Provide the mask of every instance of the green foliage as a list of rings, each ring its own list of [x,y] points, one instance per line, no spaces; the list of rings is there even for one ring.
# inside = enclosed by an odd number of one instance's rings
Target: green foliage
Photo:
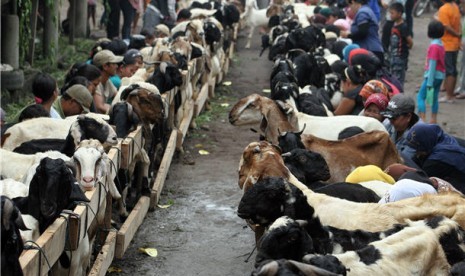
[[[28,47],[31,34],[30,23],[30,19],[32,12],[32,0],[18,0],[18,5],[19,27],[19,48],[20,64],[24,64],[28,51]]]

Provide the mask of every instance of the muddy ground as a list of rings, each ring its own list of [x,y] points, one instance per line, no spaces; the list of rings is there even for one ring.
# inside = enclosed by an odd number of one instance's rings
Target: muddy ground
[[[244,49],[244,36],[246,32],[242,31],[239,36],[238,47],[231,69],[225,80],[233,82],[231,86],[218,86],[217,97],[212,100],[212,112],[207,112],[197,120],[201,128],[190,131],[184,143],[188,158],[196,162],[190,166],[183,157],[174,158],[162,195],[160,204],[173,204],[165,209],[158,208],[153,212],[149,213],[126,252],[123,260],[114,261],[112,266],[123,270],[118,275],[249,275],[253,267],[254,254],[248,263],[244,262],[254,247],[254,234],[235,213],[242,193],[238,186],[237,168],[241,154],[245,146],[258,138],[248,127],[234,127],[229,124],[227,116],[231,106],[240,98],[254,92],[260,92],[267,87],[272,64],[266,57],[259,58],[259,35],[255,36],[251,49]],[[407,75],[406,92],[413,96],[421,82],[424,59],[428,42],[426,35],[426,27],[432,14],[428,14],[420,18],[415,18],[415,45],[412,51]],[[465,100],[460,100],[453,104],[441,104],[439,120],[446,130],[460,137],[465,137]],[[158,256],[154,258],[139,252],[140,247],[157,248]],[[199,155],[201,149],[208,151],[210,155]],[[229,107],[221,107],[225,103],[229,103]]]

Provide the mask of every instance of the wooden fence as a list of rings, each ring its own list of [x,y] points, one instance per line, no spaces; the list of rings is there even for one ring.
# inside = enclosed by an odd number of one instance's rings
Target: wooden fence
[[[233,54],[237,35],[237,25],[234,30],[233,40],[221,63],[222,70],[218,76],[212,76],[208,73],[202,77],[203,81],[200,87],[190,79],[195,73],[195,60],[190,62],[187,70],[182,72],[184,84],[179,88],[174,88],[161,96],[168,105],[168,124],[171,129],[162,159],[154,179],[150,196],[141,196],[122,226],[118,231],[111,230],[111,212],[112,200],[111,195],[107,194],[109,182],[116,177],[119,168],[126,169],[138,161],[136,157],[144,144],[143,131],[140,126],[107,152],[112,164],[109,173],[94,190],[85,193],[91,201],[84,205],[78,205],[71,214],[64,214],[48,227],[36,242],[37,245],[26,244],[30,249],[24,250],[19,259],[24,275],[45,275],[58,260],[64,249],[76,250],[84,237],[88,234],[90,239],[96,236],[98,227],[107,230],[103,236],[99,235],[103,245],[94,262],[89,275],[105,275],[114,258],[123,258],[124,254],[138,229],[142,223],[148,211],[157,205],[175,152],[180,149],[193,119],[199,115],[203,109],[207,100],[213,97],[216,84],[221,82],[228,71]],[[174,109],[174,99],[178,92],[184,97],[180,115]],[[195,99],[185,95],[192,95],[194,91],[197,96]],[[98,217],[102,217],[100,222]]]

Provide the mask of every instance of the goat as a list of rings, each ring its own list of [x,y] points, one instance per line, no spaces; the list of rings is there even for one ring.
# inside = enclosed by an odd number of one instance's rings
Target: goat
[[[112,105],[109,112],[110,117],[109,124],[115,125],[117,137],[121,138],[126,136],[126,134],[135,130],[139,122],[139,118],[136,112],[134,112],[131,104],[127,102],[119,102]]]
[[[295,220],[286,216],[284,216],[275,220],[269,227],[261,239],[257,248],[256,265],[268,259],[279,259],[283,258],[297,261],[301,261],[303,256],[308,252],[322,254],[337,254],[349,251],[361,249],[373,241],[377,241],[396,233],[409,226],[408,224],[396,225],[392,228],[386,231],[380,232],[368,232],[361,230],[350,231],[321,225],[318,218],[309,216],[309,220]]]
[[[33,154],[38,152],[42,152],[50,150],[56,150],[61,152],[68,156],[72,156],[78,143],[85,139],[96,139],[107,145],[115,145],[117,142],[117,137],[115,132],[108,123],[99,117],[88,115],[79,115],[75,121],[72,124],[67,135],[65,140],[61,139],[34,139],[23,143],[12,151],[24,154]]]
[[[279,102],[277,103],[270,99],[256,94],[252,94],[241,99],[234,105],[229,114],[229,122],[234,125],[260,124],[260,129],[265,138],[277,144],[278,142],[279,131],[296,131],[302,129],[305,124],[304,134],[311,134],[319,138],[333,141],[338,140],[339,132],[345,128],[351,126],[356,126],[360,127],[365,131],[380,130],[386,132],[385,127],[377,120],[369,117],[345,115],[330,117],[325,117],[313,116],[299,112],[285,103]]]
[[[465,199],[455,193],[432,195],[424,195],[420,197],[405,199],[401,201],[384,204],[366,203],[357,203],[328,196],[323,194],[315,193],[293,176],[285,166],[279,150],[266,141],[252,143],[247,146],[240,161],[239,174],[239,186],[246,191],[259,180],[269,176],[281,176],[302,191],[307,198],[307,204],[313,208],[323,224],[349,230],[362,229],[368,231],[380,231],[388,229],[397,223],[403,223],[408,219],[421,219],[434,215],[442,215],[456,220],[461,226],[465,226]],[[340,217],[353,218],[353,220],[341,220]]]
[[[38,166],[29,186],[29,193],[27,197],[15,198],[15,202],[23,214],[29,214],[39,221],[39,233],[43,233],[48,226],[57,218],[63,209],[74,209],[76,201],[89,201],[79,187],[75,178],[69,168],[62,159],[51,159],[47,157],[41,160]]]
[[[458,263],[463,259],[457,260],[451,256],[464,258],[463,245],[464,234],[455,221],[441,217],[433,217],[433,218],[417,222],[410,222],[411,226],[404,229],[382,240],[373,242],[363,249],[347,252],[342,254],[321,256],[315,255],[305,255],[302,261],[326,269],[333,272],[345,272],[347,269],[348,275],[367,275],[384,274],[389,273],[389,275],[449,275],[451,265]],[[444,241],[452,237],[451,241],[446,242]]]
[[[257,3],[256,0],[246,0],[245,8],[245,12],[239,17],[246,22],[246,25],[250,27],[250,31],[248,36],[247,38],[247,42],[245,46],[246,49],[250,48],[251,44],[251,40],[253,36],[254,29],[257,27],[263,26],[267,26],[268,20],[266,14],[266,9],[258,9]]]
[[[326,276],[337,276],[338,274],[333,273],[315,266],[291,260],[279,259],[281,260],[274,260],[266,261],[262,263],[252,272],[251,276],[284,276],[291,275]]]
[[[2,149],[0,149],[0,154],[2,157],[0,161],[0,175],[6,178],[11,178],[17,181],[23,182],[28,186],[33,174],[35,173],[35,169],[41,160],[46,157],[51,158],[57,159],[61,159],[69,163],[71,159],[67,156],[59,152],[55,151],[50,151],[42,153],[37,153],[33,155],[20,154]],[[32,168],[32,175],[30,172]]]
[[[1,275],[8,276],[22,276],[23,274],[21,266],[18,259],[23,250],[23,242],[20,234],[20,230],[27,230],[27,228],[22,220],[21,213],[12,200],[7,197],[2,195],[1,198],[1,269]]]
[[[355,202],[370,202],[377,203],[381,198],[373,191],[365,187],[358,184],[354,184],[343,182],[328,184],[321,183],[320,180],[326,180],[330,177],[328,164],[320,154],[302,149],[295,149],[290,152],[282,154],[285,164],[293,175],[295,176],[312,190],[318,193],[321,193]]]
[[[162,94],[174,88],[174,87],[182,85],[182,76],[180,71],[178,67],[168,62],[162,62],[159,67],[155,70],[153,74],[147,81],[148,82],[154,84]]]
[[[277,140],[280,147],[288,151],[294,148],[299,147],[303,144],[305,149],[320,153],[326,161],[330,169],[330,176],[329,182],[339,182],[344,181],[351,171],[358,166],[369,165],[375,165],[381,168],[385,168],[392,164],[401,162],[401,158],[397,152],[395,146],[386,132],[382,131],[374,131],[370,132],[365,132],[342,140],[334,141],[330,141],[311,135],[302,135],[289,132],[281,133]],[[295,144],[299,137],[301,138],[301,143]]]

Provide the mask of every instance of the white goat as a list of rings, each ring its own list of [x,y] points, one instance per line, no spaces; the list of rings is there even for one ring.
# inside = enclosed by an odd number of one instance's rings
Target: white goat
[[[71,161],[70,157],[67,156],[57,151],[49,151],[32,155],[21,154],[2,149],[0,149],[0,156],[3,158],[0,158],[0,175],[6,178],[11,178],[17,181],[20,181],[28,186],[34,174],[36,169],[40,162],[43,158],[48,157],[52,159],[63,159],[67,163]]]
[[[246,0],[245,8],[245,12],[241,15],[241,20],[245,18],[245,21],[246,25],[250,27],[250,33],[249,33],[247,42],[245,48],[250,48],[251,42],[251,40],[253,36],[254,29],[257,27],[264,26],[266,27],[268,23],[268,19],[266,15],[266,13],[267,9],[258,9],[258,6],[256,0]]]

